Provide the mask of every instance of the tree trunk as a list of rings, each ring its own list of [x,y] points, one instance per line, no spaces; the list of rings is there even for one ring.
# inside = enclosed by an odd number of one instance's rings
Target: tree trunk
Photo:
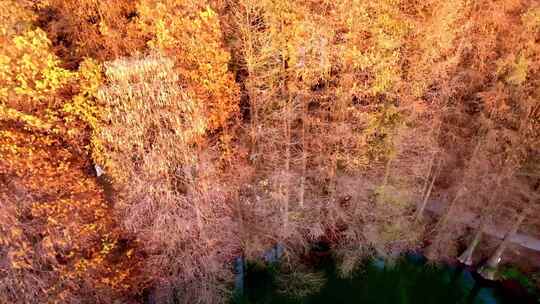
[[[337,201],[336,194],[337,196],[338,180],[338,174],[339,170],[338,165],[338,155],[342,148],[342,124],[344,120],[344,112],[343,108],[345,107],[344,98],[343,96],[339,96],[336,100],[336,107],[334,110],[335,114],[334,119],[334,132],[329,134],[334,134],[333,142],[335,142],[335,146],[333,150],[332,159],[332,172],[330,184],[331,190],[331,194],[330,201],[334,203]]]
[[[390,157],[387,162],[385,166],[385,174],[383,180],[383,188],[387,186],[390,174],[390,171],[391,165],[393,161],[393,157]]]
[[[301,163],[301,175],[300,179],[299,202],[299,206],[302,210],[304,206],[305,192],[305,181],[306,177],[307,157],[306,134],[306,128],[309,128],[307,121],[307,110],[306,97],[302,88],[298,93],[297,98],[299,98],[301,110],[301,122],[302,120],[301,129],[301,144],[302,148]],[[305,66],[305,48],[301,47],[300,50],[300,61],[299,68],[304,70]]]
[[[299,197],[299,205],[302,210],[304,206],[305,189],[305,185],[307,161],[307,157],[306,134],[306,128],[308,128],[306,120],[307,120],[307,115],[305,98],[301,95],[301,101],[302,115],[301,138],[302,151],[301,166],[300,190]]]
[[[472,242],[465,252],[458,258],[459,261],[467,265],[472,265],[472,256],[474,251],[476,247],[480,241],[482,235],[489,221],[490,215],[492,210],[496,209],[500,203],[497,204],[497,206],[491,207],[492,206],[498,192],[497,189],[499,188],[503,178],[503,176],[499,175],[495,184],[495,188],[492,192],[490,197],[487,202],[487,212],[486,210],[487,215],[484,216],[481,221],[480,226]]]
[[[249,96],[252,100],[250,103],[250,129],[251,149],[250,158],[253,162],[256,160],[258,152],[257,143],[257,135],[259,123],[258,122],[258,111],[256,102],[254,96]]]
[[[478,273],[485,278],[490,280],[494,280],[498,264],[500,263],[503,254],[510,241],[510,238],[516,233],[524,219],[526,218],[526,214],[522,213],[514,224],[510,230],[505,236],[503,240],[496,250],[486,263],[481,268]]]
[[[428,173],[421,193],[422,197],[425,195],[429,186],[429,177],[432,176],[434,161],[435,163],[435,153],[433,153],[428,166]]]
[[[431,181],[429,185],[423,194],[424,195],[422,203],[417,213],[416,220],[419,220],[423,217],[423,213],[427,205],[428,200],[431,194],[434,184],[435,181],[438,177],[441,167],[440,163],[438,167],[437,165],[436,171],[433,174]]]
[[[250,112],[250,159],[252,162],[256,159],[258,151],[257,146],[257,129],[259,124],[258,117],[258,108],[257,101],[259,96],[255,92],[255,86],[250,79],[246,79],[246,90],[249,98]],[[256,60],[255,56],[253,39],[251,29],[248,27],[252,24],[253,20],[250,19],[249,14],[245,14],[245,20],[241,20],[237,21],[247,27],[247,30],[245,30],[243,39],[245,44],[244,51],[244,56],[246,63],[246,65],[249,75],[255,74],[254,69],[254,65]]]
[[[283,83],[280,83],[281,87],[282,97],[284,101],[283,110],[285,111],[283,119],[285,156],[284,173],[284,188],[282,208],[283,216],[283,231],[282,235],[284,238],[288,230],[288,222],[290,189],[290,185],[291,145],[291,138],[292,102],[288,84],[288,69],[287,60],[285,54],[282,54],[281,64],[281,72],[285,79]],[[283,20],[279,26],[282,31],[284,27]]]
[[[288,228],[289,195],[290,197],[290,171],[291,153],[290,149],[291,141],[291,122],[290,124],[291,116],[291,105],[290,98],[287,98],[287,103],[285,107],[286,112],[284,120],[285,136],[285,162],[284,171],[285,175],[284,178],[283,213],[283,225],[284,233],[285,235]]]
[[[485,228],[485,223],[488,221],[484,221],[479,228],[476,233],[473,240],[465,251],[458,258],[458,260],[462,263],[466,265],[471,266],[473,262],[472,259],[474,251],[477,246],[481,240],[481,238]]]
[[[436,226],[441,227],[445,225],[449,218],[449,216],[454,208],[457,202],[463,193],[465,189],[466,181],[466,173],[468,172],[465,172],[464,177],[463,175],[462,180],[458,189],[456,195],[453,200],[449,203],[445,213],[441,218],[439,221]],[[480,139],[477,143],[469,159],[469,162],[473,160],[476,156],[478,152],[483,141]]]

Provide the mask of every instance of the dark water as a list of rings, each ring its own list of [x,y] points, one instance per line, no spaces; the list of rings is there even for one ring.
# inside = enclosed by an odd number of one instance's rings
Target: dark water
[[[390,264],[380,260],[369,260],[349,278],[343,278],[339,277],[333,263],[326,263],[319,266],[317,270],[321,271],[326,283],[318,290],[309,295],[301,297],[294,297],[283,292],[283,288],[278,282],[279,273],[277,265],[263,266],[255,263],[248,266],[243,295],[236,297],[233,303],[240,304],[324,304],[366,303],[383,304],[454,304],[458,303],[469,304],[490,304],[507,303],[511,304],[540,303],[533,297],[518,298],[505,292],[497,283],[490,283],[482,280],[474,274],[463,268],[448,266],[426,264],[424,259],[419,256],[410,256],[401,258]]]

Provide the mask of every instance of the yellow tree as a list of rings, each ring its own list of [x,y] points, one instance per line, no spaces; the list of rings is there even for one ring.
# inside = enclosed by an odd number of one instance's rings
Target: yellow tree
[[[137,263],[129,259],[120,259],[121,267],[113,269],[110,264],[116,258],[126,254],[127,247],[120,241],[121,235],[110,208],[94,177],[88,175],[88,163],[82,145],[85,141],[85,131],[77,127],[80,123],[71,123],[77,119],[63,110],[66,100],[70,99],[76,89],[73,84],[78,78],[78,74],[61,68],[59,59],[51,52],[51,45],[44,32],[30,23],[35,17],[17,2],[1,2],[0,11],[15,13],[9,18],[3,18],[0,27],[0,159],[0,194],[2,205],[0,229],[2,276],[0,280],[0,301],[5,302],[26,302],[31,303],[76,301],[81,298],[93,298],[98,302],[108,302],[130,287],[128,282],[129,266]],[[92,286],[102,291],[99,296],[92,295],[87,286]],[[12,16],[27,18],[21,21]]]
[[[34,2],[33,8],[38,16],[38,20],[52,42],[54,52],[71,68],[75,69],[85,58],[89,57],[101,62],[134,54],[143,50],[148,37],[141,36],[137,26],[137,11],[136,6],[139,1],[111,0],[100,1],[90,0],[39,0]]]
[[[175,1],[143,0],[138,4],[137,8],[139,15],[138,24],[143,36],[149,37],[148,45],[151,49],[161,51],[165,55],[175,60],[175,70],[181,77],[182,82],[195,96],[205,108],[209,131],[226,127],[226,121],[238,111],[238,88],[228,67],[230,56],[229,52],[225,49],[218,15],[209,7],[206,1],[195,0],[189,1]]]

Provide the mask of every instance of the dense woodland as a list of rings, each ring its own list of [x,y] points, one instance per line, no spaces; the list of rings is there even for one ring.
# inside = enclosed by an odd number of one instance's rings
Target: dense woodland
[[[284,263],[296,267],[314,242],[329,243],[345,276],[367,255],[395,256],[407,250],[421,249],[434,261],[460,256],[459,243],[471,241],[470,229],[459,218],[469,212],[479,220],[477,235],[490,223],[509,230],[519,222],[519,230],[540,236],[540,3],[532,0],[377,0],[312,0],[290,1],[252,0],[0,0],[0,303],[139,303],[145,290],[153,290],[163,304],[173,296],[181,303],[220,303],[228,300],[233,284],[232,260],[240,255],[252,259],[279,242],[285,247]],[[441,217],[427,216],[427,207],[436,201],[446,207]],[[97,177],[96,164],[106,173]]]

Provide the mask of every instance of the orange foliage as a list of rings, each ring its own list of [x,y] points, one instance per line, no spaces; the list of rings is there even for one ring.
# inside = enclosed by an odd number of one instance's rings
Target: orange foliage
[[[119,243],[121,236],[102,191],[93,178],[88,176],[85,163],[80,161],[80,157],[68,149],[62,147],[62,142],[49,136],[36,136],[4,126],[0,132],[0,175],[2,179],[2,196],[8,212],[12,208],[10,213],[2,212],[2,216],[9,219],[1,223],[3,232],[0,242],[6,246],[8,261],[7,276],[0,286],[10,282],[15,286],[8,286],[13,292],[0,292],[0,299],[7,294],[6,302],[20,302],[26,290],[34,279],[42,289],[35,291],[37,298],[29,302],[41,302],[46,300],[63,302],[71,299],[92,297],[83,288],[88,285],[101,290],[96,301],[101,302],[108,302],[107,298],[135,286],[130,286],[131,266],[137,262],[123,257],[129,248],[123,248]],[[35,271],[46,271],[50,273],[46,276],[34,275]],[[49,276],[49,281],[42,281]]]
[[[53,43],[55,52],[65,60],[70,66],[74,67],[86,57],[90,57],[102,62],[124,56],[131,55],[143,48],[146,40],[139,35],[135,22],[136,16],[136,1],[99,0],[38,0],[36,5],[39,23],[43,25]]]
[[[83,125],[71,123],[78,119],[64,110],[64,105],[71,97],[78,74],[61,68],[61,62],[51,51],[49,41],[43,31],[27,23],[22,26],[15,21],[9,19],[2,24],[0,53],[0,192],[2,207],[0,211],[1,248],[0,263],[3,267],[0,282],[0,302],[18,302],[33,303],[74,301],[78,298],[94,298],[98,302],[108,303],[110,297],[130,288],[130,266],[137,263],[121,256],[126,254],[129,245],[125,245],[108,204],[94,177],[88,175],[88,163],[78,144],[84,141],[84,130],[77,127]],[[12,3],[22,17],[30,14],[22,7]],[[97,296],[84,287],[91,286],[100,290]]]
[[[139,17],[138,23],[143,34],[151,38],[148,44],[151,49],[160,50],[166,55],[175,59],[177,72],[188,89],[194,92],[207,111],[208,129],[213,130],[223,127],[230,116],[234,115],[238,108],[238,88],[228,68],[230,55],[224,48],[223,41],[218,15],[202,1],[174,1],[144,0],[138,4]]]
[[[165,55],[175,59],[177,71],[188,88],[194,92],[202,104],[206,107],[209,129],[214,131],[225,126],[227,120],[238,110],[238,88],[228,68],[230,57],[223,44],[223,38],[217,14],[203,0],[185,1],[159,1],[153,0],[131,1],[75,1],[46,0],[38,2],[41,21],[45,24],[54,46],[55,52],[75,65],[81,62],[87,56],[102,62],[153,50],[163,51]]]
[[[535,210],[531,193],[537,191],[540,154],[540,7],[531,0],[429,1],[395,0],[284,1],[262,0],[0,0],[0,303],[88,302],[109,303],[135,293],[147,282],[214,304],[224,291],[218,289],[232,277],[225,264],[239,251],[253,257],[279,240],[291,254],[303,251],[308,242],[331,239],[343,261],[343,272],[353,269],[362,247],[393,254],[417,246],[424,226],[411,215],[419,200],[425,205],[435,193],[452,205],[430,237],[437,255],[452,254],[463,227],[451,218],[464,210],[486,218],[503,218],[512,210]],[[111,195],[91,172],[93,163],[101,165],[112,182]],[[504,192],[497,203],[486,187]],[[240,114],[240,93],[244,98]]]

